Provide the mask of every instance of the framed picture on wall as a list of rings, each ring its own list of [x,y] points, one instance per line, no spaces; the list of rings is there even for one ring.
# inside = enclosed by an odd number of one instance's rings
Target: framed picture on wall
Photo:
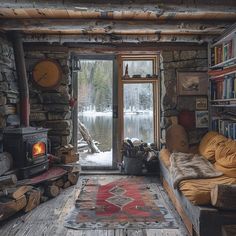
[[[208,115],[208,111],[196,111],[195,114],[196,124],[196,128],[207,128],[208,126],[208,119],[209,121]]]
[[[178,72],[177,73],[177,94],[180,95],[207,95],[208,91],[208,77],[206,72],[188,72],[180,71]]]
[[[208,103],[207,98],[206,98],[200,97],[202,98],[196,98],[196,110],[207,110],[208,106]]]

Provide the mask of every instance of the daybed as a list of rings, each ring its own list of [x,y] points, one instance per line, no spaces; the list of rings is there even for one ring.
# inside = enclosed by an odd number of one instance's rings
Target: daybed
[[[171,147],[162,149],[160,152],[160,173],[163,185],[169,196],[191,235],[206,236],[218,236],[222,235],[222,226],[227,225],[236,225],[236,211],[218,209],[212,206],[211,205],[211,197],[210,193],[212,188],[217,184],[236,184],[236,141],[229,140],[215,132],[210,132],[203,137],[198,149],[201,155],[204,154],[207,159],[213,163],[214,168],[224,173],[218,177],[203,179],[194,179],[184,180],[179,183],[178,188],[174,188],[173,184],[173,180],[170,173],[171,165],[170,159],[171,153],[180,147],[181,150],[177,150],[183,152],[197,152],[192,150],[186,149],[188,145],[186,145],[186,138],[175,137],[180,135],[179,129],[180,127],[175,128],[173,137],[167,137],[169,140],[173,139],[175,144]],[[227,162],[231,168],[226,168],[227,164],[225,165],[227,157],[228,158]],[[215,160],[217,154],[218,161]],[[221,158],[223,154],[225,158]],[[180,145],[178,147],[178,141]]]

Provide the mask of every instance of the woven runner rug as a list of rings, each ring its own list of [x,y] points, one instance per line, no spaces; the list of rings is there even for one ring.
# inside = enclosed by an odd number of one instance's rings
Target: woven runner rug
[[[139,229],[146,228],[178,228],[177,224],[167,208],[158,186],[155,182],[151,183],[149,179],[144,177],[112,177],[106,176],[108,177],[87,179],[77,200],[75,208],[69,214],[65,221],[65,226],[70,228],[79,229],[105,229],[126,228],[130,229],[139,228]]]

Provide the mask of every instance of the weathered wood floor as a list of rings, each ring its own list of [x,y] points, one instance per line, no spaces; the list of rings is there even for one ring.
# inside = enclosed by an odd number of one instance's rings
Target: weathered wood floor
[[[37,208],[26,214],[16,216],[0,225],[0,236],[38,236],[42,235],[47,236],[112,236],[188,236],[187,232],[183,224],[178,216],[164,191],[163,192],[164,198],[167,202],[171,212],[175,216],[177,221],[179,225],[179,229],[148,229],[126,230],[122,229],[106,230],[76,230],[65,228],[63,225],[65,217],[68,213],[73,207],[78,194],[80,189],[79,184],[71,187],[62,192],[59,196],[44,203],[37,207]]]

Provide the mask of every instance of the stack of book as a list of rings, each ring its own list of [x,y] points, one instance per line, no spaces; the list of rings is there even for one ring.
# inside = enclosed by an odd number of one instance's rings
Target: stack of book
[[[235,120],[219,119],[213,119],[212,122],[212,130],[214,130],[227,137],[232,139],[236,139],[236,120],[234,121]]]
[[[233,38],[232,40],[225,42],[219,45],[217,45],[211,49],[211,66],[219,64],[232,58],[236,57],[236,38]]]
[[[236,73],[234,73],[220,77],[211,79],[211,100],[222,99],[231,99],[236,98]]]

